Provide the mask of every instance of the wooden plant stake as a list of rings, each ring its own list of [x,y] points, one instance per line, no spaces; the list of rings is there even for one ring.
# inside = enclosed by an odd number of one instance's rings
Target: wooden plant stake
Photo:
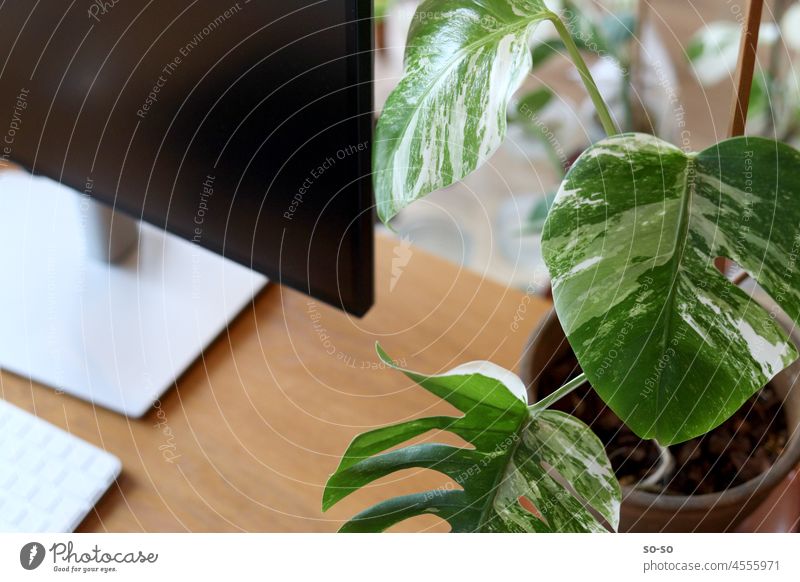
[[[740,49],[737,66],[736,94],[732,109],[731,116],[729,137],[743,136],[745,128],[750,95],[756,60],[760,26],[763,8],[763,0],[749,0],[746,20],[743,27],[740,45]]]
[[[749,0],[746,19],[742,30],[736,76],[736,92],[730,117],[729,137],[736,137],[744,134],[757,54],[758,41],[763,7],[763,0]],[[729,260],[719,257],[716,261],[716,266],[724,275],[727,271],[729,266]],[[733,278],[733,283],[738,285],[748,277],[747,273],[743,271]]]

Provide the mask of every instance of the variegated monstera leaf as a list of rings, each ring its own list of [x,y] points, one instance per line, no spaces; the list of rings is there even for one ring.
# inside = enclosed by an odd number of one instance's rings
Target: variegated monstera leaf
[[[384,501],[360,513],[342,527],[345,532],[381,532],[402,520],[429,513],[446,520],[454,532],[566,532],[607,531],[597,514],[615,530],[618,525],[620,489],[602,444],[586,425],[565,413],[525,405],[525,386],[513,373],[488,362],[472,362],[435,377],[402,370],[409,378],[462,412],[463,416],[442,416],[423,418],[370,431],[355,438],[325,488],[322,508],[326,510],[354,491],[380,478],[404,469],[421,468],[437,471],[453,480],[440,488]],[[473,448],[427,443],[391,449],[430,431],[449,431],[471,444]],[[378,347],[380,356],[387,365],[395,367],[390,358]]]
[[[500,146],[506,131],[506,111],[511,97],[531,68],[531,55],[528,40],[535,26],[544,19],[556,17],[541,0],[426,0],[419,6],[409,33],[405,61],[406,70],[403,78],[388,99],[376,129],[374,144],[374,183],[378,214],[386,223],[401,209],[420,197],[463,178],[487,159]]]
[[[731,138],[699,153],[687,153],[659,139],[644,134],[625,134],[606,139],[589,148],[568,172],[545,224],[542,248],[551,273],[556,311],[587,378],[603,399],[639,436],[671,444],[705,433],[729,418],[742,403],[797,357],[796,350],[772,316],[715,269],[714,259],[723,256],[741,265],[795,321],[800,320],[800,152],[784,144],[760,138]]]

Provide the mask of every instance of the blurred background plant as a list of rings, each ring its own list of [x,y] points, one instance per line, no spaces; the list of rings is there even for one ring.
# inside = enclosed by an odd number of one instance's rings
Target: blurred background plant
[[[561,0],[549,4],[561,12],[568,27],[585,58],[595,59],[590,69],[619,127],[624,131],[636,131],[657,135],[674,142],[673,95],[677,95],[677,78],[670,58],[658,34],[649,19],[648,2],[632,0],[607,0],[601,4],[590,0]],[[605,135],[590,99],[586,96],[577,107],[568,99],[559,97],[555,89],[545,82],[533,90],[519,96],[509,113],[509,135],[519,143],[533,142],[539,146],[527,147],[522,151],[532,160],[548,158],[560,180],[579,153]],[[566,48],[551,27],[541,27],[531,47],[534,75],[551,60],[558,56],[566,57]],[[543,195],[528,194],[530,210],[525,218],[522,234],[535,237],[539,235],[558,183],[554,183],[551,190]],[[574,82],[579,82],[578,74],[571,72]],[[506,230],[513,235],[513,228]]]
[[[509,129],[505,143],[486,165],[460,182],[434,193],[398,214],[392,224],[397,234],[412,241],[416,247],[426,249],[496,281],[534,293],[548,293],[549,276],[540,253],[540,230],[561,178],[578,153],[604,135],[594,110],[553,27],[545,23],[536,30],[530,45],[534,67],[508,110]],[[548,6],[562,15],[620,129],[652,133],[683,148],[698,150],[725,137],[744,1],[695,0],[689,4],[671,0],[545,0]],[[796,144],[800,141],[800,79],[793,65],[800,50],[800,4],[793,0],[771,0],[765,10],[759,63],[752,93],[748,132]],[[376,114],[401,76],[406,35],[414,22],[418,0],[379,0],[376,4],[378,50],[376,54]]]
[[[774,0],[771,21],[762,22],[759,41],[761,50],[752,88],[748,113],[748,134],[760,135],[798,145],[800,141],[800,81],[795,65],[800,49],[800,5],[793,0]],[[698,81],[706,87],[710,87],[732,77],[736,64],[740,40],[740,25],[734,21],[714,21],[698,31],[692,38],[687,50],[687,55]]]

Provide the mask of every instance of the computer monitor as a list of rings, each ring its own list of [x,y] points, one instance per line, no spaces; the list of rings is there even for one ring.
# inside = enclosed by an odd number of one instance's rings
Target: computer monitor
[[[0,182],[1,243],[12,243],[23,255],[36,247],[24,261],[0,247],[0,268],[26,270],[22,278],[38,277],[29,271],[75,260],[69,243],[77,232],[51,217],[66,186],[80,193],[77,216],[82,236],[109,229],[118,238],[131,228],[123,215],[143,222],[136,257],[105,268],[104,275],[115,280],[100,297],[110,305],[106,320],[124,317],[125,304],[140,317],[131,326],[155,326],[136,341],[151,342],[174,326],[203,327],[195,336],[185,329],[164,350],[186,342],[193,343],[153,378],[152,353],[116,374],[143,375],[154,386],[135,411],[115,397],[109,406],[131,414],[145,411],[142,404],[185,368],[264,283],[256,271],[360,317],[373,303],[373,228],[370,165],[372,114],[371,2],[362,0],[158,0],[150,2],[62,0],[34,3],[24,0],[7,0],[0,4],[0,156],[54,182],[30,180],[30,187]],[[105,330],[94,341],[82,334],[83,350],[96,370],[71,374],[43,373],[31,359],[38,342],[59,343],[63,325],[53,316],[46,323],[60,329],[46,337],[0,341],[0,365],[76,393],[81,381],[92,382],[115,383],[103,358],[122,356],[92,344],[120,336]],[[59,286],[72,275],[64,271],[48,296],[30,298],[42,289],[16,289],[1,295],[0,337],[30,329],[36,306],[21,319],[19,303],[64,302]],[[181,293],[198,296],[194,310],[212,309],[214,322],[204,326],[193,311],[178,315]],[[141,294],[174,294],[174,302],[148,307]],[[57,309],[86,307],[86,289],[77,288],[78,298]],[[91,224],[99,216],[111,221],[106,227]],[[86,286],[86,272],[72,283]],[[137,289],[123,292],[123,278]],[[105,242],[115,257],[114,236]],[[137,277],[125,279],[126,270],[136,269]],[[96,210],[90,200],[107,205]]]

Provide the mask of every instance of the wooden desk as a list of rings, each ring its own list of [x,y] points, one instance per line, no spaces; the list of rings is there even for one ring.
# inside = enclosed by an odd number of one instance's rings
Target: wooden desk
[[[144,419],[134,421],[7,373],[0,373],[1,397],[121,457],[123,475],[82,525],[79,531],[331,531],[359,509],[384,498],[442,484],[445,478],[436,473],[405,471],[355,495],[324,515],[319,508],[323,485],[352,437],[365,429],[449,409],[397,372],[377,368],[374,343],[378,339],[393,357],[420,371],[437,372],[469,360],[488,359],[514,369],[529,331],[546,308],[545,303],[501,287],[417,250],[390,292],[393,241],[380,238],[377,250],[377,304],[364,320],[357,320],[290,290],[270,285]],[[403,523],[403,529],[446,528],[434,517]],[[516,313],[524,318],[515,332],[511,325]]]

